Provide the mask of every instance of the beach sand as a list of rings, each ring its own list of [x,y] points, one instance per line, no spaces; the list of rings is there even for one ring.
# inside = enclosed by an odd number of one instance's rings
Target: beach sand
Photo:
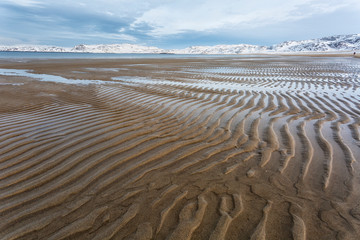
[[[234,57],[147,59],[83,59],[0,61],[0,169],[0,239],[297,239],[357,239],[360,234],[360,89],[360,64],[359,59],[339,57],[273,56]],[[29,70],[28,75],[21,73],[3,69],[16,69]]]

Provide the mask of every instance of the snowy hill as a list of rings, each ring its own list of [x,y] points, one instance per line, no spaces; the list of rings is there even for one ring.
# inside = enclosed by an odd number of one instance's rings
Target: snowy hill
[[[250,53],[265,53],[288,52],[310,52],[343,51],[347,51],[360,50],[360,34],[354,34],[352,35],[340,35],[328,37],[317,39],[298,41],[288,41],[268,47],[264,46],[242,44],[238,45],[227,45],[205,46],[193,46],[188,48],[176,50],[171,51],[175,53],[188,54],[237,54],[241,53],[245,54]]]
[[[156,47],[149,47],[140,45],[128,44],[117,44],[103,45],[105,44],[97,45],[86,45],[82,44],[76,46],[72,48],[67,48],[52,46],[23,45],[15,46],[0,46],[0,51],[15,51],[38,52],[76,52],[97,53],[161,53],[166,51]]]
[[[299,41],[289,41],[278,44],[271,47],[269,49],[276,52],[299,52],[308,51],[312,52],[312,51],[316,52],[321,51],[350,51],[360,49],[360,34],[356,34],[352,35],[341,35],[326,37],[320,39],[316,39]]]
[[[78,52],[101,53],[164,53],[187,54],[238,54],[265,53],[288,52],[318,52],[341,51],[349,51],[360,50],[360,34],[354,34],[352,35],[339,35],[310,40],[296,41],[288,41],[271,46],[262,46],[245,44],[231,45],[199,46],[193,46],[183,49],[178,49],[166,50],[155,47],[131,44],[115,44],[87,45],[81,44],[72,48],[68,48],[49,46],[33,46],[29,45],[15,46],[0,46],[0,51],[19,51],[42,52]]]
[[[102,53],[160,53],[164,52],[164,50],[156,47],[151,47],[139,45],[131,44],[121,44],[99,45],[88,45],[80,44],[82,45],[78,45],[71,49],[71,52],[81,52]]]
[[[0,46],[0,51],[14,51],[33,52],[70,52],[71,50],[71,48],[58,47],[54,46],[36,45],[18,45],[16,46]]]
[[[204,46],[194,46],[183,49],[175,50],[170,50],[170,52],[178,54],[229,54],[250,53],[254,53],[265,52],[269,49],[267,47],[255,45],[241,44],[237,45],[226,45]]]

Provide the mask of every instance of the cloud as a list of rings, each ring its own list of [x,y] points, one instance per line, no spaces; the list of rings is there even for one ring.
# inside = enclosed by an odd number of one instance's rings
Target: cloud
[[[360,9],[360,0],[274,0],[270,1],[266,0],[183,0],[179,1],[167,0],[94,0],[90,1],[82,0],[0,0],[0,35],[9,39],[16,39],[23,42],[32,42],[49,44],[56,43],[61,46],[64,42],[78,44],[83,42],[100,43],[114,43],[125,42],[157,44],[161,43],[168,44],[185,42],[191,44],[190,39],[198,44],[202,41],[208,43],[238,42],[246,38],[250,44],[252,39],[257,38],[279,39],[279,35],[286,36],[282,31],[287,31],[288,36],[297,35],[295,31],[301,27],[301,23],[307,20],[315,21],[310,32],[325,32],[342,33],[345,28],[350,29],[351,24],[354,32],[360,32],[358,24],[353,24],[360,21],[360,17],[355,11]],[[326,26],[326,22],[331,22],[334,15],[340,12],[347,15],[338,18],[337,28]],[[302,30],[303,39],[307,38],[306,31]],[[314,29],[320,25],[328,30]],[[322,20],[323,24],[317,22]]]
[[[41,7],[43,4],[43,2],[34,0],[3,0],[4,3],[13,4],[26,7]]]
[[[136,37],[129,34],[125,31],[120,33],[119,29],[127,27],[133,20],[120,16],[115,17],[110,14],[106,14],[110,11],[102,12],[88,7],[82,3],[75,3],[71,7],[66,0],[60,3],[56,3],[52,5],[50,0],[42,5],[41,9],[32,1],[36,6],[30,5],[30,1],[23,1],[9,1],[5,4],[0,3],[0,34],[6,36],[12,35],[15,38],[37,44],[45,41],[54,42],[61,39],[73,39],[74,44],[85,41],[120,42],[133,42],[138,41]],[[79,6],[82,6],[83,10],[79,12]],[[3,40],[0,44],[5,44]]]
[[[325,0],[305,0],[301,1],[295,0],[274,0],[270,1],[260,0],[255,0],[250,3],[246,1],[236,1],[230,0],[190,1],[175,1],[159,6],[153,8],[145,12],[132,23],[133,29],[139,24],[147,24],[154,28],[149,34],[157,36],[182,33],[188,31],[211,31],[219,29],[244,29],[262,27],[288,21],[295,21],[310,17],[314,15],[329,13],[345,7],[359,7],[359,3],[352,0],[345,1]]]
[[[4,37],[0,36],[0,43],[3,45],[17,45],[23,43],[23,42],[18,39],[14,38],[12,38]]]

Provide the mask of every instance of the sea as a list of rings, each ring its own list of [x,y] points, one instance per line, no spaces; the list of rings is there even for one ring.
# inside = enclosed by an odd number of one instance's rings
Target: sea
[[[145,58],[156,58],[160,59],[173,58],[201,58],[224,57],[233,57],[237,55],[214,55],[192,54],[148,54],[136,53],[128,54],[106,53],[85,53],[63,52],[30,52],[4,51],[0,51],[0,59],[108,59],[115,58],[113,59],[124,58],[142,59]],[[245,57],[245,54],[240,56]]]

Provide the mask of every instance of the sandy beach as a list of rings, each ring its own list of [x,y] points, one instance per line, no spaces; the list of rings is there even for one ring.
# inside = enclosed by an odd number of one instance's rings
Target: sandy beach
[[[360,59],[351,57],[329,57],[260,55],[228,57],[149,59],[69,59],[0,61],[0,239],[252,239],[297,239],[358,239],[360,229]]]

